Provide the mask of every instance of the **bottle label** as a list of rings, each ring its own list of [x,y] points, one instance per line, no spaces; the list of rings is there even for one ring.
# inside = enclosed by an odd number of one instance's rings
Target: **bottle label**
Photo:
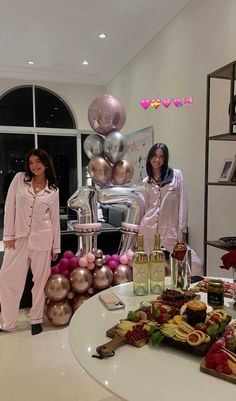
[[[133,281],[137,283],[143,283],[148,281],[148,264],[143,264],[139,265],[134,265],[133,268]]]

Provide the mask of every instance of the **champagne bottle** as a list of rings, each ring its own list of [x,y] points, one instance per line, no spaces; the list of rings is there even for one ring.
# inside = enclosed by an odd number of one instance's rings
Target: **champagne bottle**
[[[154,294],[160,294],[165,288],[165,255],[163,251],[161,250],[160,245],[160,234],[155,234],[154,241],[154,248],[150,254],[149,259],[150,282],[150,292]]]
[[[135,295],[140,295],[138,296],[147,295],[148,293],[148,283],[149,275],[148,260],[148,256],[143,247],[144,240],[142,234],[138,234],[137,239],[137,247],[133,257],[133,290]]]

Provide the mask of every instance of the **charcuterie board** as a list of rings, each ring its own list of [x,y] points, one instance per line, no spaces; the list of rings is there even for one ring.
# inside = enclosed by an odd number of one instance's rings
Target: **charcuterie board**
[[[205,373],[209,374],[216,377],[233,383],[236,384],[236,375],[232,374],[231,375],[227,375],[223,373],[218,372],[212,369],[207,368],[205,365],[205,359],[203,359],[200,364],[200,370]]]
[[[198,289],[198,291],[202,292],[207,293],[208,289],[207,288],[207,280],[203,280],[203,281],[198,282],[196,286],[194,287],[195,291]],[[224,282],[224,288],[225,286],[224,293],[224,297],[228,298],[232,298],[233,297],[232,292],[232,290],[230,290],[230,286],[234,284],[229,282]]]

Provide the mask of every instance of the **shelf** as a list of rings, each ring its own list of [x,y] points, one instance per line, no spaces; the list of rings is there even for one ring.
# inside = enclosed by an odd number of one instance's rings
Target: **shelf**
[[[225,134],[221,134],[212,136],[210,136],[206,139],[211,140],[228,141],[236,141],[236,133],[232,134],[226,133]]]
[[[230,80],[232,75],[232,67],[236,62],[236,61],[234,61],[232,62],[221,68],[220,68],[213,72],[208,75],[213,78],[228,79]],[[236,79],[236,71],[235,69],[235,74],[234,79]]]
[[[236,247],[228,246],[227,248],[227,246],[222,244],[219,240],[215,241],[207,241],[206,243],[207,245],[215,247],[223,250],[230,251],[235,250],[236,248]]]
[[[205,185],[220,186],[236,186],[236,182],[225,182],[221,181],[223,182],[209,182]]]

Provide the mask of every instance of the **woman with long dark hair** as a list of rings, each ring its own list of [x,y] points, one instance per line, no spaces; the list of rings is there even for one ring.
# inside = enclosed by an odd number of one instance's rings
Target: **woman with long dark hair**
[[[14,330],[17,326],[17,318],[20,301],[23,292],[29,265],[33,274],[32,307],[29,314],[30,318],[32,335],[39,334],[42,330],[43,315],[45,303],[44,287],[50,274],[50,268],[51,260],[56,260],[60,250],[59,192],[52,163],[47,153],[41,149],[34,149],[27,155],[26,160],[25,172],[20,172],[16,174],[9,187],[5,204],[3,240],[5,248],[4,257],[0,273],[0,299],[3,322],[0,329],[1,332]]]

